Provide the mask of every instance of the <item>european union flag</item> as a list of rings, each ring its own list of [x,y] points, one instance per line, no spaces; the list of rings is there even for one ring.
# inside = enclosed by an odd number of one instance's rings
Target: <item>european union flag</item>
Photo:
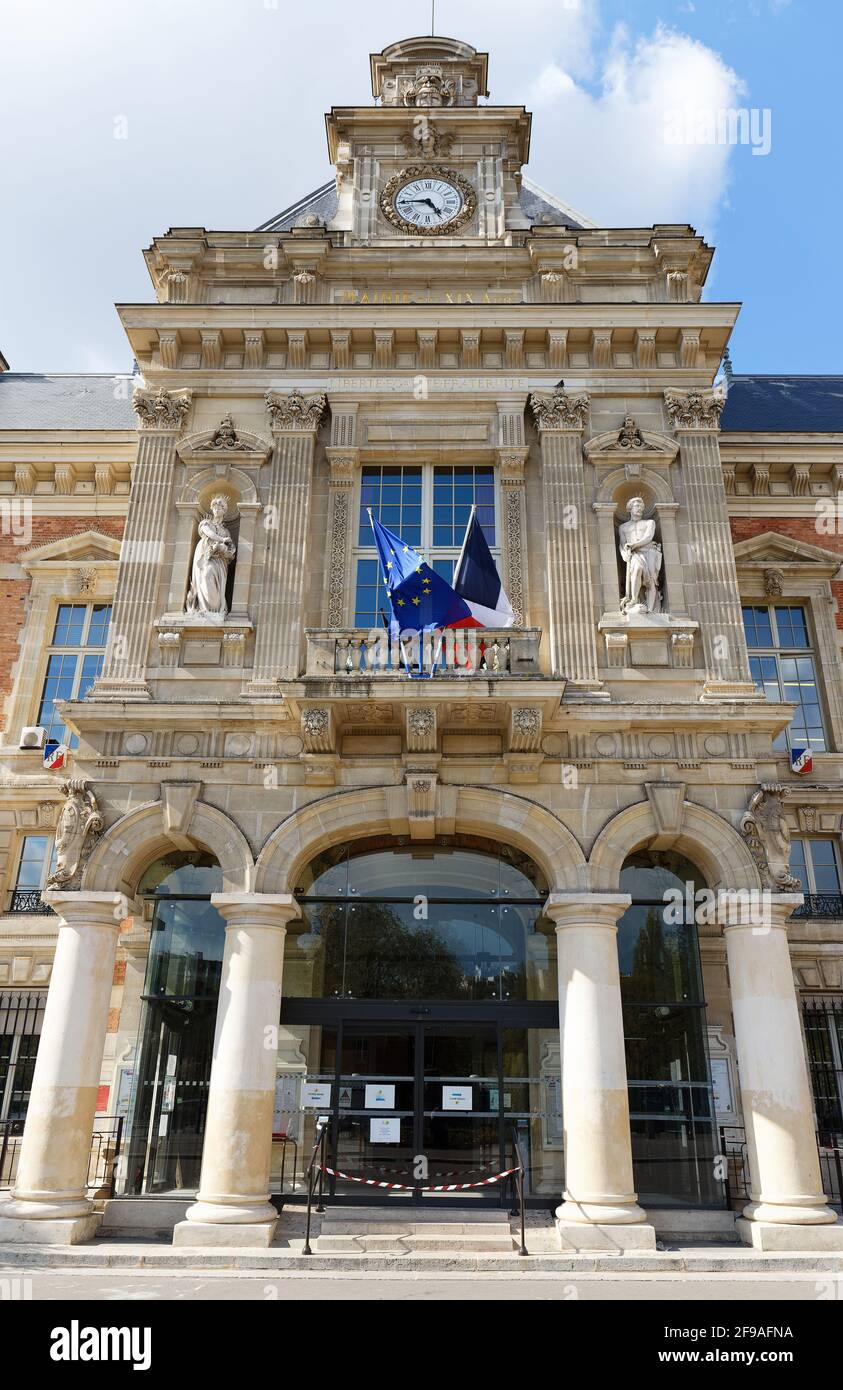
[[[435,573],[419,554],[373,517],[369,512],[386,588],[393,610],[392,631],[412,630],[416,631],[478,625],[467,604],[443,578]]]

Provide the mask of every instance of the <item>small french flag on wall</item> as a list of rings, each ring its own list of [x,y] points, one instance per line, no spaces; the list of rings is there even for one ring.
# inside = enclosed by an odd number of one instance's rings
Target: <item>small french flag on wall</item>
[[[59,770],[64,767],[69,750],[67,746],[53,739],[46,741],[44,752],[44,768],[48,770]]]
[[[812,750],[808,747],[792,747],[790,753],[790,759],[791,771],[799,775],[805,775],[813,771],[813,757]]]
[[[504,589],[484,534],[476,516],[476,506],[472,509],[461,553],[456,567],[453,584],[454,589],[467,605],[478,624],[488,628],[508,628],[514,624],[514,613]]]

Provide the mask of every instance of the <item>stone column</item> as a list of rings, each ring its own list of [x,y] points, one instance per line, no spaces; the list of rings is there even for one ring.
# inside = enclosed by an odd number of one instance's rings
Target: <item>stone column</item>
[[[265,510],[266,542],[256,618],[256,639],[253,677],[245,692],[255,698],[278,698],[277,681],[296,678],[301,670],[302,620],[306,578],[305,553],[308,537],[312,474],[316,435],[326,403],[324,394],[305,396],[297,389],[285,396],[267,392],[266,403],[271,418],[273,445]]]
[[[596,623],[593,600],[584,472],[581,443],[588,410],[588,395],[569,395],[559,389],[551,395],[531,395],[530,401],[540,433],[544,497],[551,657],[553,674],[567,678],[567,696],[609,698],[597,674]]]
[[[93,1237],[99,1224],[86,1193],[93,1129],[105,1042],[120,920],[131,910],[122,894],[48,890],[43,896],[59,915],[60,923],[14,1191],[10,1200],[0,1203],[0,1242],[75,1244]]]
[[[702,697],[703,701],[761,699],[750,676],[718,439],[720,417],[726,397],[717,391],[667,389],[665,393],[666,409],[680,443],[682,474],[686,491],[692,546],[695,558],[694,581],[707,677]]]
[[[152,698],[146,683],[146,660],[152,626],[155,616],[170,514],[173,481],[177,460],[175,444],[191,405],[192,391],[134,390],[133,405],[138,416],[140,432],[136,462],[133,469],[129,508],[120,556],[117,587],[103,670],[93,687],[92,699],[145,700]]]
[[[562,1204],[557,1210],[557,1227],[563,1248],[588,1249],[655,1248],[655,1234],[637,1200],[633,1185],[630,1126],[617,941],[617,921],[632,901],[628,894],[554,893],[548,899],[545,911],[556,922],[562,1067],[562,1098],[566,1184]]]
[[[737,902],[721,899],[720,919],[724,927],[742,1104],[750,1171],[750,1200],[736,1226],[742,1239],[760,1249],[783,1250],[843,1249],[843,1227],[823,1194],[816,1139],[812,1099],[787,936],[787,920],[803,899],[800,894],[769,894],[753,926]]]
[[[291,895],[243,894],[214,894],[211,900],[227,921],[198,1198],[174,1231],[174,1245],[270,1245],[278,1213],[269,1200],[273,1108],[286,922],[300,914]]]

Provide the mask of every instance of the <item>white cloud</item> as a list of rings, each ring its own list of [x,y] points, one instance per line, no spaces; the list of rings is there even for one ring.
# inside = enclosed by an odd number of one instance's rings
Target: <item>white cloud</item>
[[[596,220],[611,225],[649,225],[657,221],[690,221],[702,229],[711,229],[727,191],[732,146],[668,140],[670,113],[718,112],[739,106],[743,91],[741,80],[716,52],[688,36],[659,26],[651,36],[633,39],[623,26],[615,29],[594,91],[572,80],[558,64],[543,68],[529,94],[536,107],[532,167],[538,180]]]

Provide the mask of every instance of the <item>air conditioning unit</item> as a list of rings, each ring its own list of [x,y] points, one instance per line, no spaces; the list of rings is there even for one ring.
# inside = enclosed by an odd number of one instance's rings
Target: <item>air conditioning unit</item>
[[[20,735],[19,748],[24,749],[39,749],[44,747],[46,736],[46,729],[41,726],[29,726],[23,728]]]

